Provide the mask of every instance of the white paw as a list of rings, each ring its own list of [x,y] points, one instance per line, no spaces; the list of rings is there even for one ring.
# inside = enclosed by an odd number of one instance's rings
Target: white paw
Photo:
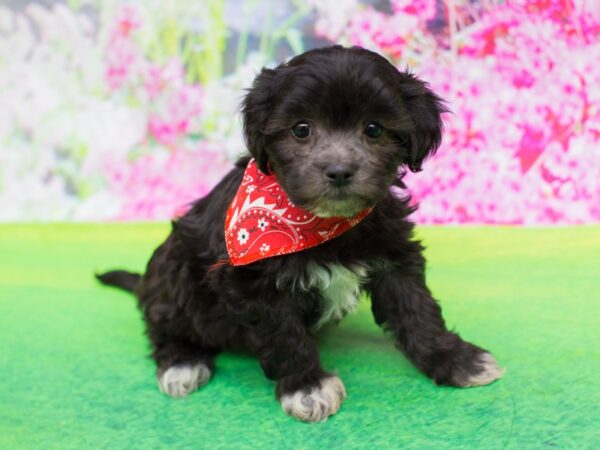
[[[211,374],[210,370],[205,364],[200,363],[193,365],[187,364],[175,365],[170,367],[158,376],[158,383],[160,391],[172,397],[184,397],[202,385],[209,381]]]
[[[481,386],[489,384],[503,376],[505,369],[500,368],[494,357],[489,353],[484,353],[481,357],[478,364],[483,370],[479,373],[470,377],[463,386],[466,387],[477,386]]]
[[[344,385],[339,377],[335,376],[331,376],[322,380],[320,386],[314,388],[309,392],[298,391],[289,395],[283,395],[280,400],[282,408],[287,414],[307,422],[318,422],[325,421],[331,415],[335,414],[339,409],[343,401],[346,397],[346,391]]]

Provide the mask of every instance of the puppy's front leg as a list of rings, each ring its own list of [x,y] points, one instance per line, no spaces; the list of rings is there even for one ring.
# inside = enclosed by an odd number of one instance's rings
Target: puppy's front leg
[[[277,381],[276,394],[284,411],[288,414],[304,421],[311,422],[325,421],[329,416],[337,412],[346,396],[345,388],[339,377],[326,373],[321,366],[317,347],[298,314],[286,307],[286,301],[281,299],[276,306],[262,312],[260,320],[252,328],[251,333],[260,363],[266,376]]]
[[[438,303],[433,299],[420,270],[407,271],[404,267],[386,270],[374,276],[369,287],[372,299],[372,310],[377,323],[393,333],[397,345],[413,363],[417,367],[437,383],[462,387],[486,385],[501,377],[503,371],[490,353],[461,339],[458,335],[447,330]]]

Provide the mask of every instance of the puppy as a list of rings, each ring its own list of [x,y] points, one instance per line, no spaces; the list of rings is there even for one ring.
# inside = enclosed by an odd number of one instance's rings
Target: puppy
[[[321,326],[338,321],[356,306],[361,290],[369,294],[376,323],[391,334],[397,346],[416,367],[439,384],[465,387],[489,384],[503,374],[490,352],[465,341],[446,328],[439,306],[426,286],[423,247],[412,237],[413,225],[407,218],[413,210],[408,200],[390,192],[392,186],[402,187],[404,168],[420,172],[423,161],[435,152],[441,141],[443,102],[424,83],[411,74],[400,72],[382,56],[364,49],[336,46],[308,51],[273,69],[262,69],[242,103],[245,138],[251,157],[242,158],[215,188],[172,224],[172,232],[150,259],[144,276],[119,270],[97,276],[101,281],[136,293],[156,360],[159,390],[173,397],[184,397],[208,381],[213,374],[215,354],[228,349],[243,349],[256,355],[267,378],[276,381],[276,395],[285,413],[307,422],[323,421],[337,412],[347,394],[341,379],[322,368],[314,334]],[[254,244],[254,254],[243,248]]]

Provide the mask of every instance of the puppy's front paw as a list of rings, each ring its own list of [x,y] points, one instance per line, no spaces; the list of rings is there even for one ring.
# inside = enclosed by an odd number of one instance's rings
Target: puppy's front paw
[[[211,370],[203,363],[195,364],[182,364],[174,365],[163,371],[159,371],[158,378],[158,383],[160,391],[172,397],[184,397],[202,385],[209,381],[211,374]]]
[[[500,368],[500,367],[495,359],[491,354],[486,352],[480,355],[476,365],[478,372],[470,375],[460,387],[466,387],[481,386],[489,384],[503,376],[505,369]]]
[[[321,380],[320,385],[312,388],[308,391],[300,390],[290,394],[285,394],[281,396],[280,401],[282,408],[287,414],[307,422],[321,422],[337,412],[346,396],[346,392],[345,387],[340,378],[336,376],[330,376]]]
[[[439,354],[435,359],[436,363],[432,369],[432,378],[439,384],[446,384],[459,387],[470,387],[487,385],[500,378],[504,373],[504,369],[500,368],[494,357],[488,352],[468,342],[461,341],[453,350]]]

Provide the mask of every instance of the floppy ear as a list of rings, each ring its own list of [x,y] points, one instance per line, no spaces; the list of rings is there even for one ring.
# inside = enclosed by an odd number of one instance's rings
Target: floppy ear
[[[441,143],[443,125],[441,114],[448,111],[443,100],[430,90],[427,83],[420,80],[410,73],[401,72],[399,87],[403,103],[410,118],[411,124],[407,131],[408,143],[408,153],[404,162],[412,172],[420,172],[423,161],[429,156],[434,154]]]
[[[277,70],[263,68],[260,73],[255,79],[252,85],[242,103],[241,107],[246,145],[250,153],[256,161],[259,169],[266,174],[269,172],[268,165],[268,155],[266,151],[267,144],[267,136],[264,131],[269,115],[273,108],[277,92],[276,73]]]

